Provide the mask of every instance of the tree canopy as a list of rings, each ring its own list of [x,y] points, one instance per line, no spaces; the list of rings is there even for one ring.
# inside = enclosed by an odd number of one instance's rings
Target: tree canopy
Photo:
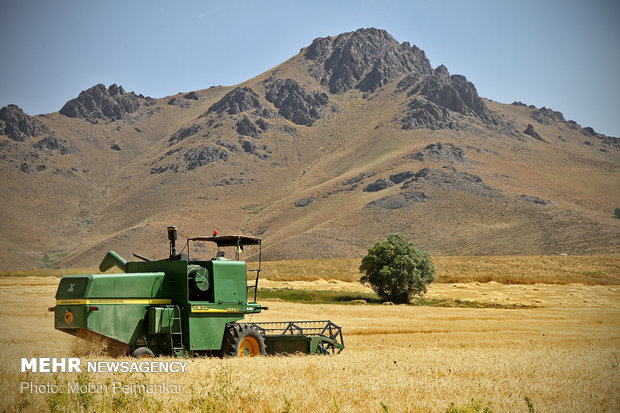
[[[426,293],[428,284],[435,280],[435,269],[430,256],[427,252],[415,249],[414,244],[408,241],[405,235],[398,233],[392,233],[387,235],[386,239],[378,241],[368,250],[368,254],[362,259],[360,270],[364,275],[360,279],[361,283],[370,285],[378,296],[385,301],[391,301],[395,303],[409,303],[414,296]]]

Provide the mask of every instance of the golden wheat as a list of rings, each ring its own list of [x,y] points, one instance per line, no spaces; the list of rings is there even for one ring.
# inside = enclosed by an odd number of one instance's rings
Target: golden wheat
[[[620,284],[620,255],[564,256],[433,256],[432,260],[436,268],[436,282],[442,283],[497,282],[508,284],[533,284],[537,283],[556,284],[580,283],[589,285],[602,284]],[[362,258],[338,258],[334,259],[316,259],[263,262],[264,278],[275,281],[301,281],[334,280],[358,282],[362,274],[358,271]]]
[[[526,396],[536,411],[619,411],[620,311],[620,286],[522,286],[494,284],[445,284],[437,294],[472,294],[478,290],[505,295],[516,294],[515,301],[528,302],[558,296],[538,308],[513,310],[497,309],[469,309],[366,305],[309,305],[279,302],[268,303],[270,310],[253,317],[253,321],[300,319],[331,319],[343,326],[346,349],[340,354],[326,357],[316,356],[263,357],[252,359],[225,359],[211,358],[189,359],[186,374],[101,374],[89,373],[19,374],[19,357],[58,357],[79,356],[84,360],[113,360],[97,353],[98,348],[53,329],[52,315],[45,308],[54,304],[54,294],[58,281],[54,278],[6,278],[0,278],[0,312],[5,329],[0,340],[3,350],[0,360],[2,397],[0,405],[2,411],[252,411],[444,411],[451,406],[468,406],[478,402],[496,412],[527,411]],[[136,385],[156,384],[182,385],[181,393],[67,393],[66,383],[87,383],[103,386],[115,381]],[[21,381],[37,384],[60,383],[65,389],[56,394],[19,393]]]

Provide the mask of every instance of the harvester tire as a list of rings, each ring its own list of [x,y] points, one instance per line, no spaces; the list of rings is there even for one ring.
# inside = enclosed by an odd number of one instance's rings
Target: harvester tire
[[[154,354],[149,348],[145,347],[138,347],[132,352],[132,356],[135,358],[154,358],[155,356]]]
[[[223,357],[252,357],[266,354],[264,338],[255,327],[237,323],[228,325],[224,335],[221,353]]]

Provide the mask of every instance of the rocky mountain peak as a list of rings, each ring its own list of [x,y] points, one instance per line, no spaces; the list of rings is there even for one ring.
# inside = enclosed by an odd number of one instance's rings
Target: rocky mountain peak
[[[11,104],[0,109],[0,135],[6,135],[11,139],[18,142],[22,142],[28,137],[35,137],[45,131],[46,127],[39,121],[23,112],[22,109],[15,105]]]
[[[301,53],[309,62],[309,73],[332,93],[342,93],[353,88],[366,92],[373,92],[390,82],[400,79],[397,88],[398,93],[409,89],[408,96],[413,96],[402,121],[403,129],[409,129],[429,127],[434,128],[457,127],[447,110],[467,116],[474,116],[489,124],[497,125],[499,120],[487,107],[478,94],[474,85],[461,75],[451,75],[443,64],[433,70],[424,52],[416,46],[411,46],[408,42],[398,43],[388,32],[374,28],[370,28],[342,34],[334,37],[317,38]]]
[[[498,120],[494,114],[489,110],[484,102],[479,96],[473,83],[469,82],[465,76],[459,75],[451,75],[445,65],[441,65],[434,70],[432,74],[424,78],[413,86],[409,92],[409,96],[423,96],[431,102],[449,110],[468,116],[475,116],[487,123],[492,124],[498,124]]]
[[[263,105],[259,96],[255,91],[248,87],[238,87],[228,93],[221,99],[210,107],[206,113],[207,114],[215,112],[216,113],[221,114],[225,112],[232,115],[243,112],[246,112],[255,109],[262,109]]]
[[[404,74],[419,73],[427,75],[433,72],[430,63],[422,50],[405,42],[400,45],[388,32],[374,28],[368,29],[359,29],[354,32],[344,33],[335,37],[316,38],[305,50],[302,56],[311,61],[310,73],[333,93],[342,93],[352,88],[357,88],[364,91],[373,91]]]
[[[323,118],[324,108],[329,103],[329,98],[325,93],[319,92],[309,92],[293,79],[275,79],[266,89],[266,99],[274,104],[279,110],[279,114],[291,121],[297,124],[310,126],[318,119]]]
[[[103,120],[117,120],[124,119],[126,115],[137,111],[140,106],[140,100],[133,92],[127,93],[122,87],[115,84],[110,85],[108,89],[102,84],[98,84],[80,93],[78,97],[70,100],[61,108],[60,113],[68,117],[85,119],[91,122],[95,122],[100,119]]]
[[[449,77],[450,75],[450,74],[446,66],[442,64],[441,65],[437,67],[434,71],[434,74],[441,77]]]

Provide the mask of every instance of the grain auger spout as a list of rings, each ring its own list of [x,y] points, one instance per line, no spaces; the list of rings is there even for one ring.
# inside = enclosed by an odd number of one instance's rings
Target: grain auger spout
[[[119,255],[113,251],[109,251],[106,255],[102,261],[99,266],[99,271],[104,272],[115,266],[122,271],[126,273],[126,267],[127,261]]]
[[[101,340],[137,357],[153,357],[157,355],[200,355],[251,356],[288,353],[325,354],[339,353],[344,347],[341,328],[329,320],[241,323],[246,314],[257,314],[268,309],[257,302],[258,284],[261,273],[262,255],[260,239],[243,235],[196,237],[187,239],[185,247],[179,252],[176,245],[177,228],[168,226],[170,253],[167,258],[152,261],[135,254],[141,261],[127,261],[115,252],[108,252],[98,268],[104,272],[116,266],[123,274],[105,273],[97,274],[69,275],[62,278],[57,289],[56,306],[49,309],[55,313],[54,324],[56,329],[83,338]],[[245,262],[239,259],[245,247],[258,248],[258,266],[248,269]],[[195,257],[196,243],[214,244],[217,248],[215,256],[210,259]],[[226,257],[226,248],[233,249],[230,258]]]

